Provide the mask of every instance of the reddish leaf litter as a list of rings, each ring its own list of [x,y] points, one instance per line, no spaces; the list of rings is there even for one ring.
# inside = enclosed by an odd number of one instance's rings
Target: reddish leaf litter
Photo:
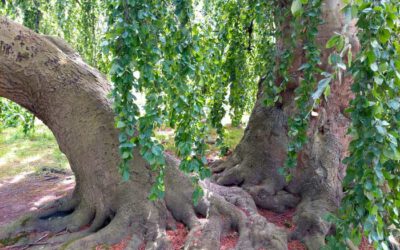
[[[287,211],[281,214],[273,212],[263,209],[259,209],[259,213],[267,219],[272,223],[279,227],[283,227],[291,231],[295,230],[295,226],[292,222],[293,217],[295,210],[293,209]],[[168,238],[171,243],[173,250],[180,250],[184,248],[185,241],[188,234],[188,230],[185,225],[179,222],[175,222],[176,229],[172,230],[167,230],[167,234]],[[231,231],[222,237],[221,240],[220,250],[228,250],[233,249],[236,245],[239,238],[239,234],[235,231]],[[99,250],[103,250],[107,249],[116,250],[122,250],[126,249],[130,240],[130,237],[127,237],[119,243],[108,247],[99,246],[94,249]],[[288,242],[288,250],[307,250],[304,244],[297,240],[292,241]],[[359,250],[375,250],[368,242],[364,237],[359,247]],[[143,242],[138,250],[145,250],[145,243]],[[201,231],[199,231],[194,234],[201,234]],[[268,250],[266,249],[262,248],[258,250]]]
[[[361,243],[359,247],[360,250],[374,250],[374,248],[368,241],[365,237],[363,237]]]
[[[290,231],[294,231],[296,227],[296,226],[293,222],[293,218],[295,211],[295,209],[290,209],[281,214],[277,213],[267,210],[263,209],[259,209],[258,212],[270,222],[275,224],[276,226],[281,227],[287,228]],[[288,250],[306,250],[306,248],[304,244],[297,240],[293,240],[293,241],[288,242]],[[364,237],[359,247],[359,250],[372,250],[374,249],[372,245],[368,243],[367,239]]]
[[[295,209],[290,209],[286,211],[283,213],[277,213],[264,209],[259,209],[258,212],[270,222],[276,225],[276,226],[288,229],[289,231],[293,231],[295,230],[295,226],[293,223],[293,216],[295,212]],[[293,240],[289,242],[288,243],[288,250],[306,250],[306,248],[304,244],[297,240]]]
[[[58,173],[51,173],[53,172],[39,175],[31,174],[22,174],[9,179],[0,180],[0,225],[7,223],[29,211],[32,211],[51,201],[62,197],[72,191],[75,184],[72,174]],[[292,220],[295,209],[292,209],[280,214],[263,209],[259,209],[259,213],[263,216],[270,222],[280,227],[283,227],[292,231],[296,228]],[[181,223],[176,222],[176,229],[172,230],[167,230],[167,236],[171,243],[174,250],[179,250],[183,248],[189,230]],[[237,243],[239,236],[237,232],[232,231],[221,238],[221,250],[226,250],[234,248]],[[124,249],[129,245],[130,238],[128,237],[118,243],[106,249],[120,250]],[[288,250],[303,250],[307,248],[299,241],[292,241],[288,243]],[[46,233],[38,235],[34,232],[28,237],[42,241],[45,241],[50,235]],[[360,246],[360,250],[372,250],[373,248],[364,237]],[[139,250],[144,250],[145,245],[144,243],[140,246]],[[98,246],[95,250],[101,250],[105,246]]]
[[[96,247],[95,250],[106,250],[104,249],[110,250],[108,249],[115,250],[122,250],[126,249],[129,243],[130,239],[130,237],[128,237],[124,239],[119,243],[115,244],[109,247],[106,247],[102,245]]]
[[[168,238],[169,239],[174,250],[178,250],[183,249],[184,245],[188,232],[186,228],[183,223],[176,222],[175,225],[176,225],[176,229],[172,230],[167,230],[167,234]],[[122,250],[126,249],[129,243],[131,237],[127,237],[119,243],[108,247],[106,247],[102,245],[96,247],[95,249],[98,250],[103,250],[107,249],[114,250]],[[145,250],[145,243],[142,243],[138,250]]]
[[[236,246],[239,236],[237,232],[233,231],[226,235],[221,239],[221,243],[220,250],[227,250],[232,249]]]
[[[172,245],[175,250],[183,249],[188,232],[188,231],[184,225],[184,224],[176,222],[176,229],[174,230],[167,230],[168,239],[170,240]]]
[[[295,209],[291,209],[286,211],[283,213],[277,213],[264,209],[258,209],[259,214],[266,218],[269,222],[274,224],[279,227],[283,227],[289,229],[289,231],[294,231],[295,227],[293,223],[292,223],[294,212],[295,214]]]

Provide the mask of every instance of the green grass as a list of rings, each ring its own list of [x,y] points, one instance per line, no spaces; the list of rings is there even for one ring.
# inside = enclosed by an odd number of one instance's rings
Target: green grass
[[[236,147],[243,135],[244,129],[240,127],[236,127],[226,126],[225,137],[224,139],[227,146],[232,150]],[[173,134],[172,130],[162,129],[156,132],[156,137],[163,145],[166,150],[174,152],[175,148]],[[210,133],[206,139],[207,145],[207,155],[213,155],[218,154],[219,150],[215,143],[217,136],[216,132],[213,128]]]
[[[226,145],[231,149],[234,149],[240,141],[243,136],[244,130],[243,128],[239,127],[233,127],[227,126],[229,127],[226,127],[225,141]]]
[[[33,173],[40,173],[44,167],[62,170],[68,170],[69,166],[68,162],[64,154],[60,151],[57,143],[51,131],[41,122],[37,122],[35,126],[35,132],[27,136],[22,133],[21,128],[8,128],[0,131],[0,179],[10,178],[20,174]],[[174,153],[175,149],[172,129],[164,129],[156,132],[156,138],[163,144],[165,149]],[[226,134],[225,141],[227,146],[232,149],[237,145],[243,135],[243,128],[226,127]],[[215,144],[215,141],[217,137],[216,133],[213,129],[207,139],[207,155],[218,155],[219,150]]]
[[[69,165],[65,155],[60,152],[55,138],[49,129],[43,123],[37,122],[34,133],[27,135],[23,134],[20,128],[8,128],[0,131],[0,179],[8,178],[25,173],[35,173],[40,172],[43,167],[65,170],[69,169]]]

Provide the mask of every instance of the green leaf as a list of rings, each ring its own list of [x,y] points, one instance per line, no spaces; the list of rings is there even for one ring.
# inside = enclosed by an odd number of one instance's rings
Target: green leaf
[[[378,76],[374,76],[374,81],[379,85],[381,85],[383,83],[383,79],[382,78]]]
[[[340,62],[338,64],[337,62],[337,67],[343,70],[346,70],[346,65],[344,63]]]
[[[326,89],[329,85],[332,79],[331,77],[327,77],[329,78],[324,78],[319,81],[318,84],[317,90],[312,94],[312,98],[315,100],[319,99]]]
[[[123,151],[122,158],[125,159],[126,159],[130,157],[131,155],[129,152],[125,151],[124,153]]]
[[[329,96],[331,92],[331,88],[329,84],[328,84],[324,91],[324,96],[326,101]]]
[[[380,244],[383,250],[390,250],[387,244],[385,243],[387,242],[381,241]]]
[[[352,12],[352,7],[351,5],[347,5],[343,10],[345,17],[345,22],[347,23],[351,23],[349,22],[353,19]]]
[[[400,160],[400,153],[398,149],[386,148],[383,149],[383,154],[389,159],[393,160],[398,161]]]
[[[350,68],[352,64],[352,52],[351,48],[348,49],[347,58],[348,62],[347,62]]]
[[[199,186],[197,185],[194,190],[193,195],[193,202],[196,207],[200,199],[204,194],[204,193],[203,189]]]
[[[379,68],[378,67],[377,63],[375,62],[370,65],[371,70],[375,72],[378,71]]]
[[[340,35],[334,35],[327,41],[326,46],[327,49],[332,48],[337,45],[340,39]]]
[[[383,44],[386,44],[390,38],[391,35],[389,30],[385,28],[381,29],[380,29],[378,37],[380,42]]]
[[[127,125],[122,121],[118,121],[116,125],[116,128],[121,129],[119,128],[123,128]]]
[[[379,134],[384,135],[386,135],[386,128],[384,128],[384,127],[380,125],[376,125],[376,128]]]
[[[397,99],[393,99],[388,101],[388,105],[390,108],[395,110],[398,111],[400,107],[400,103]]]
[[[129,171],[126,169],[124,169],[122,173],[123,182],[124,181],[128,181],[130,176]]]
[[[292,3],[291,7],[291,11],[294,17],[298,16],[302,13],[303,9],[302,5],[301,0],[293,0]]]

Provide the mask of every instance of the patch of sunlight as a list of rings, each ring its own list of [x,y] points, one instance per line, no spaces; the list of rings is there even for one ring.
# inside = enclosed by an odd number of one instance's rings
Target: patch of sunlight
[[[75,178],[72,177],[64,179],[61,183],[61,185],[67,185],[71,184],[75,182]]]
[[[225,136],[224,140],[227,147],[231,150],[235,148],[240,141],[243,136],[244,132],[244,126],[237,127],[233,127],[230,125],[225,125]],[[156,138],[164,147],[164,149],[175,152],[174,131],[173,129],[163,127],[159,129],[155,132]],[[218,155],[219,149],[217,145],[216,146],[216,141],[218,136],[215,129],[211,129],[206,139],[206,155],[208,156],[212,155],[214,159],[219,159],[220,157],[214,155]]]
[[[40,160],[43,156],[44,155],[38,155],[34,156],[28,156],[20,162],[22,163],[20,164],[29,164],[36,161]]]
[[[7,158],[6,157],[2,157],[1,159],[0,157],[0,168],[3,164],[4,166],[7,162]]]
[[[31,207],[31,211],[33,209],[36,209],[45,203],[46,203],[53,200],[57,198],[55,195],[48,195],[41,197],[41,198],[33,203],[34,207]]]
[[[11,184],[17,183],[26,178],[26,176],[34,172],[32,171],[30,172],[24,172],[19,174],[15,176],[9,181],[6,181]]]
[[[20,128],[8,128],[0,131],[0,180],[2,179],[11,178],[25,172],[39,172],[44,166],[48,167],[65,170],[69,169],[69,164],[64,154],[60,151],[57,143],[51,131],[40,121],[36,118],[35,130],[32,134],[28,135],[23,134]]]

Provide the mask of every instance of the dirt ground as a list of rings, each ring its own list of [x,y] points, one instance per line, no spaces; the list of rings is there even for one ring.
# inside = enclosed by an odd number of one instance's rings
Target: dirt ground
[[[7,223],[29,211],[36,210],[48,202],[61,197],[72,191],[75,184],[73,174],[66,172],[59,172],[45,171],[40,174],[21,174],[11,178],[0,180],[0,225]],[[294,210],[289,210],[282,214],[277,214],[267,210],[260,209],[259,213],[270,221],[278,226],[293,230],[295,226],[292,221]],[[177,222],[176,229],[167,231],[169,238],[172,243],[174,250],[183,249],[184,244],[188,231],[182,223]],[[11,246],[0,246],[0,249],[17,250],[24,250],[46,244],[46,239],[51,236],[48,232],[39,233],[34,233],[28,236],[35,241],[33,245],[16,244]],[[224,235],[221,239],[221,250],[233,249],[238,239],[238,234],[231,231],[228,235]],[[306,249],[303,244],[298,241],[291,241],[288,246],[288,250],[301,250]],[[117,250],[124,249],[127,245],[129,238],[118,244],[111,246],[111,249]],[[106,249],[110,249],[110,247],[98,246],[95,250]],[[363,250],[372,249],[364,243]]]
[[[21,174],[10,179],[0,180],[0,225],[8,222],[20,216],[26,212],[35,210],[39,208],[47,202],[54,200],[63,196],[73,189],[75,184],[73,176],[70,174],[54,173],[47,173],[43,174]]]

